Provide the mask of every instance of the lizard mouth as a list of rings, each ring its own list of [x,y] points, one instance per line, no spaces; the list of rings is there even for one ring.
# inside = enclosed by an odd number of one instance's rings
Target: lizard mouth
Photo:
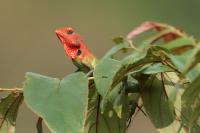
[[[55,31],[58,38],[62,43],[62,44],[66,43],[64,41],[64,39],[61,32],[57,30]]]

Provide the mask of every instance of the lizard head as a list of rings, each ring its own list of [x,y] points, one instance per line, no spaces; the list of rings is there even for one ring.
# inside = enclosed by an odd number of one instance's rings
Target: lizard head
[[[68,46],[69,47],[76,47],[76,48],[80,47],[80,45],[82,41],[82,39],[81,39],[79,34],[75,33],[74,29],[70,28],[72,27],[67,27],[65,28],[61,28],[56,30],[56,33],[58,37],[62,43],[63,44]]]
[[[75,32],[73,28],[69,27],[64,27],[66,28],[60,28],[55,31],[57,36],[63,45],[66,53],[68,57],[72,59],[73,60],[80,62],[89,66],[93,65],[94,60],[96,60],[92,53],[89,50],[86,45],[86,44],[80,36],[80,35]]]
[[[75,33],[74,29],[70,27],[64,27],[66,28],[62,28],[58,29],[55,31],[57,36],[63,45],[66,52],[66,53],[70,58],[75,59],[78,57],[76,56],[80,56],[82,52],[81,50],[85,49],[84,48],[84,43],[79,34]]]

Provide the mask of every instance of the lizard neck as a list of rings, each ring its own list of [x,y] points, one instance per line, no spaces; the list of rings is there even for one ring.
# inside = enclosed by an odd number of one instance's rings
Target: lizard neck
[[[83,63],[85,65],[91,69],[94,69],[96,66],[98,62],[98,59],[91,53],[89,54],[86,55],[88,56],[79,57],[78,56],[76,60]]]

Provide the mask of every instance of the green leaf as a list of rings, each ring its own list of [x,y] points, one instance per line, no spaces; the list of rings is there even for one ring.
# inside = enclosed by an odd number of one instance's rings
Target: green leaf
[[[23,94],[21,93],[15,92],[17,93],[12,93],[10,94],[6,97],[1,99],[0,104],[0,118],[1,116],[0,123],[0,132],[3,133],[13,133],[15,132],[16,120],[19,107],[21,104],[23,100]]]
[[[175,118],[173,105],[171,104],[166,95],[164,88],[163,81],[156,76],[155,75],[151,75],[153,76],[147,77],[147,81],[146,78],[140,79],[141,80],[140,82],[142,85],[141,95],[144,107],[146,111],[152,122],[156,128],[163,128],[168,126],[173,122]]]
[[[130,66],[128,65],[132,66],[131,65],[136,63],[137,62],[138,62],[143,59],[145,59],[146,55],[147,57],[147,52],[146,51],[140,52],[134,51],[132,54],[126,57],[121,61],[124,66]]]
[[[195,69],[194,67],[199,65],[200,59],[200,44],[197,44],[193,51],[193,56],[195,57],[191,58],[189,65],[185,71],[184,74],[190,71],[190,70]]]
[[[103,59],[106,58],[113,58],[114,55],[121,50],[130,48],[128,44],[126,43],[121,43],[117,45],[112,48],[104,55]]]
[[[178,39],[171,41],[168,43],[163,44],[162,47],[163,47],[170,50],[173,49],[184,46],[188,45],[187,46],[189,45],[192,46],[194,46],[194,39],[192,38],[178,38]]]
[[[108,93],[111,89],[111,84],[112,86],[113,79],[116,74],[122,66],[120,62],[116,60],[110,58],[106,58],[102,60],[101,60],[94,71],[94,80],[98,91],[103,98],[108,95]]]
[[[180,90],[184,89],[183,88],[183,85],[179,83],[180,79],[176,73],[174,72],[163,72],[165,73],[161,73],[161,78],[163,86],[164,87],[168,97],[168,99],[173,105],[174,103],[175,108],[179,108],[175,105],[175,102],[177,102],[177,99],[180,98]],[[180,99],[179,100],[180,102]],[[179,104],[180,106],[180,103]]]
[[[200,81],[199,83],[200,79],[200,75],[188,86],[183,94],[182,99],[184,104],[192,105],[190,104],[194,103],[195,100],[198,99],[198,96],[200,99],[199,95],[200,97],[200,88],[199,90],[200,86]]]
[[[146,53],[137,52],[137,53],[131,55],[121,61],[122,62],[109,58],[105,58],[100,61],[98,65],[97,63],[96,69],[94,71],[94,78],[97,89],[100,94],[103,98],[102,111],[103,111],[105,106],[108,101],[110,94],[110,93],[112,90],[114,88],[119,84],[126,74],[132,71],[136,71],[138,70],[145,65],[151,63],[156,59],[148,57],[148,55],[145,59]]]
[[[114,76],[119,75],[117,76],[121,76],[116,73],[122,68],[121,62],[118,61],[110,58],[106,58],[102,60],[101,60],[94,71],[94,80],[98,91],[101,96],[102,96],[101,111],[104,112],[106,108],[107,103],[109,102],[113,104],[116,104],[116,98],[118,97],[118,93],[120,88],[120,85],[113,87],[112,88],[113,80]],[[115,110],[120,117],[122,116],[122,112],[119,113],[117,108],[120,106],[115,106]],[[122,110],[122,105],[121,108]]]
[[[139,98],[140,98],[140,94],[138,93],[132,93],[128,94],[128,101],[130,108],[130,119],[135,112],[138,102]]]
[[[197,49],[191,49],[193,50],[189,50],[185,52],[180,55],[169,55],[169,57],[177,68],[182,72],[186,70],[195,58],[196,52],[197,54]]]
[[[84,129],[85,115],[87,110],[88,90],[88,81],[86,76],[81,72],[76,72],[78,73],[71,74],[67,76],[61,80],[32,73],[26,73],[26,81],[24,87],[24,95],[26,104],[31,108],[31,110],[43,118],[43,119],[52,132],[59,133],[67,132],[78,133],[83,133]]]
[[[198,52],[200,48],[198,44],[197,46],[196,44],[196,47],[190,50],[188,50],[179,55],[176,55],[168,54],[168,56],[174,65],[179,71],[180,72],[181,72],[183,76],[184,74],[189,81],[193,81],[200,73],[200,65],[199,65],[197,60],[195,59],[198,59]]]
[[[156,129],[160,132],[158,133],[189,133],[184,129],[184,125],[182,125],[180,121],[174,120],[173,123],[172,123],[168,126],[161,129]]]
[[[172,71],[172,69],[167,66],[162,64],[163,63],[156,63],[154,64],[153,64],[145,68],[142,72],[142,73],[147,74],[154,74],[163,72]]]
[[[189,128],[191,131],[195,133],[200,132],[200,123],[197,122],[200,120],[200,89],[200,84],[199,79],[200,81],[200,74],[185,90],[183,94],[181,100],[182,98],[182,118],[184,122]]]
[[[124,88],[123,91],[122,89],[120,93],[119,91],[119,93],[115,98],[113,105],[113,107],[119,118],[122,118],[123,116],[124,106],[126,109],[127,103],[127,96]],[[129,110],[125,110],[126,112]]]
[[[190,66],[192,62],[195,57],[196,50],[189,50],[185,52],[180,55],[169,55],[169,59],[170,58],[172,62],[180,72],[185,73],[185,70],[186,72],[189,66]],[[186,78],[187,76],[188,80],[193,81],[200,73],[200,65],[198,65],[196,66],[187,73],[186,74]]]
[[[161,74],[163,84],[168,97],[168,101],[174,106],[175,113],[174,111],[176,118],[172,123],[165,127],[160,128],[157,130],[161,133],[187,133],[187,131],[181,119],[181,114],[182,116],[181,109],[181,96],[183,92],[183,88],[184,88],[183,84],[180,83],[180,79],[176,73],[174,72],[166,72]]]
[[[132,54],[129,56],[128,56],[121,61],[122,66],[121,69],[118,70],[115,75],[113,79],[113,82],[111,86],[114,87],[126,76],[129,75],[141,72],[143,70],[155,61],[157,61],[157,59],[153,57],[150,56],[150,54],[146,54],[146,52],[142,53],[141,52],[137,52],[133,54]]]

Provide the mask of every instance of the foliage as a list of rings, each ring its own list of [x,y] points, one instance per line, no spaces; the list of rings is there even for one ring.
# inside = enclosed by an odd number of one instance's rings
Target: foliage
[[[23,100],[23,94],[18,92],[14,92],[10,93],[7,97],[1,99],[0,106],[0,114],[1,118],[0,123],[1,132],[15,133],[16,119],[19,107],[21,104]]]
[[[88,74],[83,72],[75,72],[66,76],[61,80],[32,73],[27,73],[25,82],[22,91],[13,92],[1,100],[0,105],[1,124],[0,127],[2,132],[15,132],[10,130],[15,127],[16,116],[24,94],[24,100],[27,106],[42,119],[52,132],[59,133],[67,132],[72,133],[125,133],[131,119],[137,112],[136,110],[142,111],[151,121],[157,130],[162,133],[200,133],[200,69],[199,60],[200,46],[198,41],[181,30],[169,25],[153,22],[145,22],[128,34],[126,38],[120,37],[112,39],[116,45],[107,52],[99,62],[92,72],[92,74]],[[136,45],[134,40],[137,36],[148,31],[154,31],[148,39],[143,39]],[[122,57],[118,58],[118,53],[121,53]],[[38,132],[42,132],[41,126]]]

